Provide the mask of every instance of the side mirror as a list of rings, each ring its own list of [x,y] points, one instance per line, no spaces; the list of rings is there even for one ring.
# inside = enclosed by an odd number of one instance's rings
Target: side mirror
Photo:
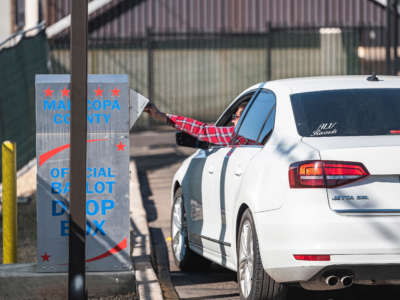
[[[207,142],[201,141],[194,137],[184,132],[182,132],[178,131],[177,133],[176,131],[176,141],[177,145],[182,146],[194,148],[207,149],[209,148],[209,143]]]

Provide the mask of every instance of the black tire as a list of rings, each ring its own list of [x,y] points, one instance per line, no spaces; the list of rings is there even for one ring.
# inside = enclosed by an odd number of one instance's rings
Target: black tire
[[[275,282],[264,270],[261,260],[258,241],[253,218],[248,208],[242,216],[239,228],[237,240],[237,262],[238,266],[237,271],[237,279],[239,287],[241,300],[254,300],[258,299],[267,300],[286,300],[288,286]],[[242,281],[247,273],[240,271],[245,270],[244,266],[250,265],[245,263],[246,259],[241,259],[242,262],[240,266],[240,259],[239,255],[241,244],[242,235],[246,236],[246,232],[251,228],[251,237],[252,245],[248,246],[248,247],[253,249],[253,262],[252,267],[247,268],[247,270],[252,269],[251,284],[246,284]],[[247,287],[251,287],[247,291],[243,290]],[[243,269],[239,269],[241,265]]]
[[[182,194],[182,189],[178,188],[174,194],[174,198],[173,205],[171,211],[171,225],[170,229],[171,235],[171,247],[174,259],[175,265],[183,271],[202,271],[207,269],[211,262],[193,251],[189,247],[188,234],[187,229],[185,208],[184,207],[184,202]],[[176,232],[174,232],[174,210],[176,205],[179,200],[181,203],[179,211],[181,219],[182,227],[181,234],[182,242],[180,247],[176,247],[179,249],[175,249],[174,244],[174,239],[178,238]],[[181,253],[176,252],[180,250],[180,248]]]

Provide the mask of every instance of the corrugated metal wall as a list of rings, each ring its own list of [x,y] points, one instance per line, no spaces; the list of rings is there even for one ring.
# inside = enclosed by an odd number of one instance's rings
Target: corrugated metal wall
[[[147,28],[152,28],[153,32],[161,33],[170,32],[206,32],[210,33],[233,32],[239,33],[252,32],[265,32],[268,22],[274,27],[334,26],[358,26],[362,25],[377,26],[385,24],[385,8],[370,0],[113,0],[112,2],[96,12],[91,16],[89,29],[91,38],[121,38],[145,36]],[[51,24],[70,13],[70,0],[48,0],[48,20],[47,24]]]

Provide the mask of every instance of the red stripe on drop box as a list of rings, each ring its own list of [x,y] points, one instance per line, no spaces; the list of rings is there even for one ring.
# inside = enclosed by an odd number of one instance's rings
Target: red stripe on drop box
[[[127,248],[127,238],[125,237],[120,243],[113,248],[104,253],[92,258],[86,260],[86,262],[90,262],[102,259],[117,253]]]
[[[127,238],[125,237],[120,243],[113,248],[97,256],[86,260],[87,263],[102,259],[117,253],[127,248]],[[59,264],[59,266],[64,266],[68,264],[66,264]]]
[[[60,152],[70,147],[70,144],[67,144],[53,149],[39,156],[39,167],[43,165],[46,161]],[[87,140],[87,144],[88,143],[99,141],[104,141],[108,139],[93,139],[91,140]]]

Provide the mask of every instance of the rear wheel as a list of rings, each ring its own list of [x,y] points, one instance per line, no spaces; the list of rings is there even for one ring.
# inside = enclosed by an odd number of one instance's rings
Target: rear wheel
[[[176,266],[185,271],[202,270],[209,266],[210,262],[190,249],[189,246],[187,229],[186,216],[184,207],[184,203],[181,188],[178,188],[174,195],[174,200],[171,213],[171,235],[172,239],[171,246]]]
[[[238,261],[237,276],[241,299],[250,300],[260,299],[267,300],[282,300],[286,299],[287,289],[285,285],[276,282],[264,271],[261,260],[259,249],[258,241],[252,216],[248,208],[244,213],[241,219],[237,241],[237,263]]]

